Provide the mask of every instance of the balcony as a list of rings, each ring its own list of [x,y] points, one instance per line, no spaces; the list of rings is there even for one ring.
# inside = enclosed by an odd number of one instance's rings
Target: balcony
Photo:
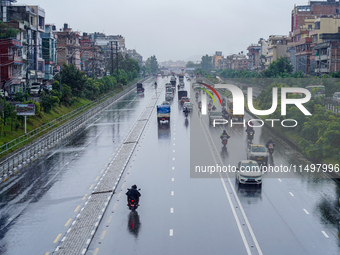
[[[318,55],[320,56],[316,56],[315,59],[317,61],[324,61],[329,59],[329,56],[327,55]]]
[[[315,71],[316,75],[318,73],[329,73],[329,69],[324,67],[325,68],[316,68]]]

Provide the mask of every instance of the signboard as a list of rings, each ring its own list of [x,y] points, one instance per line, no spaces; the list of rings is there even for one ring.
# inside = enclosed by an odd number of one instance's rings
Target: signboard
[[[16,104],[16,109],[17,115],[25,115],[23,116],[30,115],[35,115],[35,105],[33,104]]]

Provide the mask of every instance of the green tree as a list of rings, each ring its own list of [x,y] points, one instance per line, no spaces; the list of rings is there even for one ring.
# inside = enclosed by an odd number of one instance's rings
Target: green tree
[[[207,53],[204,57],[203,55],[201,59],[201,66],[203,70],[208,72],[212,70],[212,57],[207,55]]]
[[[70,87],[72,91],[72,95],[78,97],[82,97],[82,91],[85,83],[87,79],[84,73],[76,68],[74,64],[68,65],[64,64],[64,65],[60,73],[56,76],[56,80],[60,81],[60,77],[62,83],[66,83]]]
[[[150,57],[146,60],[145,65],[146,70],[150,71],[153,74],[157,74],[159,67],[156,56],[154,55]]]
[[[291,75],[293,71],[293,66],[289,60],[283,57],[281,57],[274,61],[272,62],[267,69],[262,72],[262,75],[265,77],[273,77],[271,78],[278,77],[291,77]]]
[[[16,29],[9,27],[9,25],[5,23],[0,21],[0,39],[9,38],[15,38],[19,32],[19,31],[20,30]]]

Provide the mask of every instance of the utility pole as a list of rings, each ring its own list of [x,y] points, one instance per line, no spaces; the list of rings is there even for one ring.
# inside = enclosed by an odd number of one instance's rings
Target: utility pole
[[[118,41],[115,41],[116,49],[116,64],[117,78],[117,85],[119,81],[119,77],[118,62]]]
[[[111,47],[111,75],[113,75],[113,41],[110,41]]]
[[[92,74],[94,79],[96,79],[95,68],[95,60],[96,62],[95,55],[95,45],[93,42],[92,47]]]

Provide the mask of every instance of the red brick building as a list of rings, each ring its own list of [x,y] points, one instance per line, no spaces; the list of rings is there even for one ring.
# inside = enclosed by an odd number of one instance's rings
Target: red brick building
[[[299,30],[301,26],[305,24],[305,19],[314,19],[316,15],[318,17],[322,15],[335,15],[340,13],[340,2],[336,2],[335,0],[328,0],[326,1],[309,1],[308,5],[304,5],[298,6],[295,5],[291,15],[291,41],[294,42],[300,41],[299,40],[298,34],[300,34],[300,30],[296,34],[296,30]]]
[[[1,81],[0,88],[9,91],[9,84],[14,83],[20,83],[22,76],[22,67],[23,63],[22,52],[22,45],[20,41],[16,39],[10,38],[5,39],[0,39],[0,76]]]

